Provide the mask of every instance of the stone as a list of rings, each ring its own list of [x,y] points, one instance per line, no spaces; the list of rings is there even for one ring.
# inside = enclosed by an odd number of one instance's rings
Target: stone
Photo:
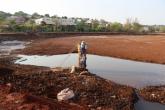
[[[58,101],[62,101],[65,100],[63,101],[68,100],[74,97],[75,95],[73,91],[74,90],[72,90],[68,88],[67,88],[65,89],[64,89],[60,92],[57,94],[57,97]]]
[[[79,74],[82,75],[89,75],[89,72],[87,71],[83,71]]]

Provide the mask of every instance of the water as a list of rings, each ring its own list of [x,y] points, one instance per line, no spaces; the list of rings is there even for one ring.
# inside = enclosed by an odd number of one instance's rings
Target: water
[[[165,65],[147,63],[134,61],[119,59],[110,57],[106,57],[94,55],[87,55],[87,68],[88,68],[90,72],[94,73],[102,77],[113,81],[119,83],[132,86],[133,87],[139,88],[144,87],[150,85],[156,85],[165,84]],[[22,57],[20,59],[15,62],[15,63],[41,66],[52,67],[66,67],[74,65],[78,62],[78,55],[76,54],[65,54],[63,55],[43,56],[34,55],[34,56],[19,55],[18,57]],[[160,104],[158,103],[154,103],[146,101],[139,97],[140,99],[135,105],[135,110],[165,110],[165,105]]]
[[[134,107],[135,107],[135,110],[165,110],[165,105],[157,103],[150,102],[146,101],[142,98],[138,96],[139,97],[139,101],[136,103]]]
[[[12,52],[11,51],[19,49],[21,49],[25,48],[25,45],[28,44],[27,42],[15,40],[11,40],[13,41],[4,41],[0,42],[0,55],[8,55]]]
[[[88,68],[90,72],[94,73],[104,78],[109,79],[115,82],[122,84],[129,85],[133,87],[139,88],[144,87],[150,85],[156,85],[165,84],[165,65],[155,64],[140,62],[133,61],[120,59],[110,57],[106,57],[94,55],[87,55],[87,68]],[[20,59],[16,61],[16,63],[23,64],[33,65],[51,67],[57,67],[61,66],[64,67],[68,67],[74,65],[76,65],[78,61],[77,56],[78,58],[77,54],[73,54],[65,55],[67,54],[63,55],[43,56],[34,55],[34,56],[19,55]]]

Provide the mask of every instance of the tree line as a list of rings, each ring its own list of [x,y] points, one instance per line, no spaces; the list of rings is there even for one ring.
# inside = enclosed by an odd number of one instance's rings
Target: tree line
[[[94,19],[89,23],[87,23],[87,19],[81,18],[73,18],[71,19],[75,19],[76,25],[57,25],[59,24],[53,25],[46,25],[44,24],[40,25],[36,25],[35,21],[34,20],[39,18],[46,17],[54,18],[58,18],[58,16],[57,15],[51,16],[49,14],[41,15],[37,13],[32,13],[34,14],[30,15],[21,11],[17,12],[16,12],[13,14],[7,13],[0,11],[0,32],[118,32],[137,33],[158,32],[165,32],[165,26],[155,25],[143,25],[139,23],[137,19],[127,19],[125,23],[123,24],[122,24],[118,22],[108,22],[104,20],[100,20]],[[17,24],[14,20],[8,20],[7,18],[12,16],[20,16],[24,18],[25,20],[25,22],[21,24]],[[67,18],[66,19],[68,18],[64,16],[63,18]]]

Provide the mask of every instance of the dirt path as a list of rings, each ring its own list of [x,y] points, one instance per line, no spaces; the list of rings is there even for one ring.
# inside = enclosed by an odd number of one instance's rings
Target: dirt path
[[[31,46],[25,49],[20,52],[22,54],[34,54],[49,55],[67,53],[79,42],[82,40],[86,41],[88,43],[88,47],[89,47],[88,53],[93,54],[108,56],[116,57],[121,58],[135,60],[141,61],[158,63],[165,64],[165,53],[164,49],[165,45],[165,35],[109,35],[105,36],[81,36],[73,37],[53,38],[49,38],[45,39],[37,40],[34,41]],[[76,53],[76,48],[75,51]]]

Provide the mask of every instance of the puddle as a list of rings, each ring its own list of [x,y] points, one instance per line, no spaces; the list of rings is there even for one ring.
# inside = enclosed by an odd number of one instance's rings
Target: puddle
[[[136,110],[165,110],[165,105],[157,103],[145,101],[145,100],[138,96],[139,97],[139,101],[134,105],[135,109]]]
[[[11,52],[12,51],[14,50],[21,49],[25,48],[25,45],[29,43],[22,41],[14,40],[12,41],[4,41],[0,42],[0,55],[9,55]]]
[[[90,72],[94,73],[104,78],[109,79],[115,82],[122,84],[129,85],[133,87],[139,88],[151,85],[158,85],[165,84],[165,65],[155,64],[139,62],[127,60],[119,59],[110,57],[106,57],[94,55],[87,55],[87,68],[88,68]],[[43,56],[34,55],[34,56],[19,55],[20,59],[15,62],[15,63],[24,64],[42,66],[51,67],[60,67],[60,66],[64,67],[68,67],[74,65],[76,65],[78,60],[77,58],[77,54],[72,54],[66,55],[67,54],[63,55]],[[65,63],[64,61],[65,59]]]
[[[156,85],[165,84],[165,65],[155,64],[140,62],[133,61],[120,59],[110,57],[106,57],[94,55],[87,55],[87,68],[88,68],[90,72],[94,73],[102,77],[113,81],[119,83],[132,86],[133,87],[139,88],[144,87],[150,85]],[[19,55],[18,57],[22,57],[20,59],[15,62],[15,63],[41,66],[52,67],[61,67],[59,66],[66,67],[71,66],[76,64],[78,60],[78,55],[76,54],[67,54],[63,55],[43,56],[34,55],[34,56]],[[165,105],[160,104],[158,103],[154,103],[146,101],[140,98],[140,99],[135,105],[135,110],[165,110]]]

